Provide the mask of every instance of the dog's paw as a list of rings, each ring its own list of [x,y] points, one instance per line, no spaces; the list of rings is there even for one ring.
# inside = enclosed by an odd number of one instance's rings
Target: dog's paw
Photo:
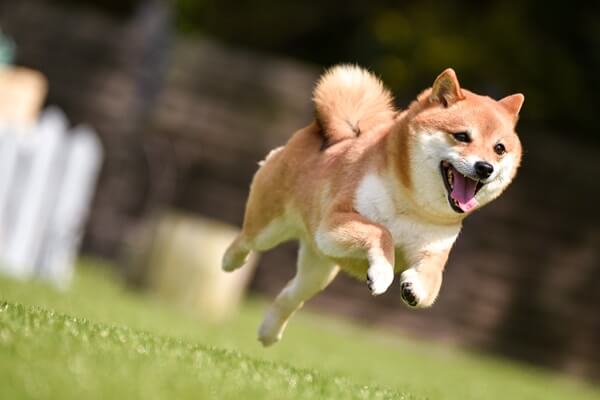
[[[249,252],[232,247],[230,247],[226,252],[223,257],[222,262],[222,270],[226,272],[231,272],[241,267],[247,263],[249,258]]]
[[[372,295],[379,295],[385,292],[389,287],[392,283],[394,278],[394,271],[392,266],[385,260],[381,260],[372,264],[369,268],[367,272],[367,283],[371,291]]]
[[[281,339],[281,335],[274,335],[267,333],[263,333],[259,332],[258,339],[264,347],[268,347],[273,345],[280,341]]]
[[[409,307],[424,307],[428,305],[424,303],[428,297],[425,289],[419,277],[418,272],[412,268],[405,271],[401,274],[401,298]]]
[[[269,312],[265,318],[259,328],[258,333],[258,339],[264,347],[268,347],[280,341],[282,337],[283,330],[282,325],[276,317]]]
[[[408,281],[410,282],[402,282],[401,285],[401,297],[404,302],[408,305],[412,307],[416,307],[417,306],[419,301],[417,296],[414,290],[413,291],[413,286],[412,282]]]

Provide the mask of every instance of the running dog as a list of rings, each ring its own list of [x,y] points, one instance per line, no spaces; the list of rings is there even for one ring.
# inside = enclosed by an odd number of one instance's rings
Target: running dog
[[[224,254],[223,269],[230,272],[242,266],[251,251],[263,252],[287,240],[300,241],[296,275],[276,298],[259,329],[259,339],[266,347],[280,340],[288,320],[305,302],[328,285],[341,270],[365,281],[373,295],[383,294],[392,283],[396,273],[400,273],[400,295],[407,305],[418,308],[431,306],[439,294],[445,262],[466,216],[499,196],[513,180],[520,163],[522,150],[515,128],[524,98],[523,94],[514,94],[498,101],[461,88],[454,70],[447,69],[403,111],[394,109],[392,96],[379,80],[367,71],[355,66],[342,65],[332,68],[322,76],[314,91],[315,121],[295,133],[285,146],[273,150],[260,165],[251,185],[241,232]]]

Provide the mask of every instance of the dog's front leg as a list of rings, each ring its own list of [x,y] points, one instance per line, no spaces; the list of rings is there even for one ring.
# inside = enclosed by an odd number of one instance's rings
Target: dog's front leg
[[[384,293],[393,282],[394,274],[394,248],[392,236],[386,228],[369,220],[354,212],[338,212],[331,215],[323,221],[317,232],[316,241],[319,248],[323,253],[331,257],[342,258],[366,257],[368,261],[367,282],[372,294],[377,295]]]
[[[401,275],[400,279],[401,291],[401,297],[406,304],[412,307],[422,308],[431,306],[434,302],[438,295],[441,287],[443,270],[448,257],[450,249],[445,250],[439,250],[434,252],[424,250],[408,256],[412,266],[404,271]]]

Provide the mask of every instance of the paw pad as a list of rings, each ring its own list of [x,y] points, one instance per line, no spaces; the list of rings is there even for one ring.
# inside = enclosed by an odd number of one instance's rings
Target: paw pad
[[[407,305],[414,307],[418,305],[418,301],[417,297],[413,289],[413,286],[411,282],[403,282],[401,285],[401,297]]]

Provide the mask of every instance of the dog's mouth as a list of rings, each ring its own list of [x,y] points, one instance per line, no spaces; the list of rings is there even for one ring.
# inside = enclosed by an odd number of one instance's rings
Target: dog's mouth
[[[440,165],[441,173],[447,193],[448,200],[451,207],[455,212],[460,213],[468,212],[478,206],[478,202],[475,197],[478,192],[484,185],[481,181],[465,176],[453,167],[452,164],[447,161],[442,161]]]

